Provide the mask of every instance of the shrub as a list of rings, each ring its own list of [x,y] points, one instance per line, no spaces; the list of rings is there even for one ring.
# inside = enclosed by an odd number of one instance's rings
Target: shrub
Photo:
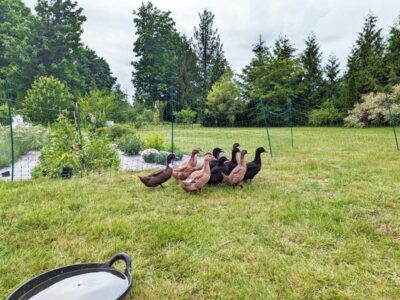
[[[145,142],[145,148],[153,148],[159,150],[163,150],[165,147],[165,139],[163,135],[161,134],[153,133],[146,137]]]
[[[73,110],[73,97],[64,84],[54,77],[39,77],[32,85],[32,86],[28,91],[24,101],[24,113],[34,122],[38,122],[44,124],[55,121],[59,114],[60,110],[68,109]]]
[[[92,135],[82,140],[83,146],[81,147],[75,127],[65,116],[61,115],[55,125],[53,129],[49,140],[42,149],[40,159],[40,164],[32,173],[33,178],[41,175],[53,178],[66,177],[68,178],[74,175],[81,174],[87,171],[101,171],[110,168],[115,169],[119,167],[119,158],[117,150],[110,146],[109,142],[106,138]]]
[[[155,149],[147,149],[143,151],[142,150],[141,155],[142,157],[146,163],[152,163],[164,165],[166,162],[167,158],[170,153],[171,152],[163,151],[159,151]]]
[[[125,153],[129,155],[137,155],[137,154],[144,149],[144,144],[142,140],[135,134],[128,134],[119,139],[118,144],[119,149],[123,151]]]
[[[118,116],[118,110],[119,100],[118,95],[108,92],[96,90],[92,90],[88,95],[80,100],[80,115],[83,122],[87,122],[96,128],[104,127],[107,120],[116,119]]]
[[[39,126],[25,127],[19,126],[14,128],[14,150],[15,160],[30,151],[36,150],[40,150],[47,140],[48,132],[43,126]],[[0,167],[4,167],[11,164],[11,148],[10,131],[9,126],[0,127]]]
[[[130,134],[134,134],[135,131],[128,125],[118,124],[113,125],[115,126],[98,128],[97,127],[96,132],[98,135],[107,137],[110,141],[116,141],[122,137],[122,136]]]
[[[155,163],[156,159],[156,157],[159,153],[160,152],[156,149],[148,148],[150,149],[146,149],[140,153],[142,157],[146,163]]]
[[[334,105],[332,101],[328,100],[329,101],[324,102],[321,108],[312,110],[309,115],[309,123],[312,125],[317,126],[330,125],[337,124],[341,124],[343,120],[343,113],[340,112]]]
[[[193,123],[196,117],[196,112],[189,109],[184,109],[174,114],[178,123],[182,123],[187,125]]]
[[[390,115],[388,107],[388,103],[386,103],[386,95],[383,93],[371,93],[362,97],[362,102],[358,103],[354,107],[349,113],[348,117],[345,118],[345,124],[350,127],[357,127],[376,126],[389,125],[390,121]],[[400,118],[400,103],[391,105],[392,114],[396,119]],[[400,96],[400,85],[393,87],[393,95],[397,100]]]
[[[103,138],[93,137],[84,144],[82,151],[86,169],[88,171],[101,171],[109,169],[117,170],[120,165],[120,161],[118,153],[116,149],[109,144],[108,140]]]

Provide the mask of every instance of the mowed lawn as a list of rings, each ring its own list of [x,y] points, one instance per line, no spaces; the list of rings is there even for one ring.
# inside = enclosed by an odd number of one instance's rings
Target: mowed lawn
[[[274,158],[263,157],[264,168],[259,176],[242,190],[229,188],[223,185],[205,188],[201,193],[187,194],[171,179],[166,185],[166,189],[148,189],[142,186],[135,173],[106,174],[73,180],[43,180],[13,183],[0,183],[0,299],[4,297],[22,283],[37,274],[57,267],[80,262],[105,261],[117,252],[124,251],[132,257],[134,286],[129,294],[131,299],[334,299],[400,299],[400,152],[396,151],[391,129],[294,128],[294,149],[290,144],[290,131],[286,128],[272,128],[271,134]],[[239,142],[253,154],[255,146],[266,145],[265,129],[177,129],[178,146],[182,151],[198,144],[206,151],[219,144],[228,149],[233,142]]]

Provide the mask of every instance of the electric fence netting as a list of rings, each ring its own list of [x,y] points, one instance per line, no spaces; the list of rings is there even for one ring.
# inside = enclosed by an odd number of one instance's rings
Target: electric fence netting
[[[12,87],[4,83],[4,92],[0,100],[0,180],[8,181],[27,180],[41,176],[68,178],[72,176],[80,176],[90,173],[100,173],[110,169],[124,171],[139,171],[159,168],[164,165],[169,152],[174,152],[178,159],[173,165],[177,165],[189,156],[193,148],[200,147],[204,152],[211,152],[216,146],[225,150],[224,155],[230,158],[233,143],[239,143],[241,149],[246,149],[249,153],[248,160],[252,159],[257,148],[262,146],[268,151],[271,158],[279,158],[293,151],[314,151],[316,156],[333,138],[340,151],[350,150],[356,145],[371,145],[371,135],[358,132],[355,137],[352,130],[341,128],[343,124],[333,119],[326,124],[323,131],[330,133],[321,135],[321,130],[316,130],[309,126],[310,112],[300,104],[289,101],[274,106],[261,99],[254,100],[241,107],[232,108],[227,105],[207,105],[199,101],[185,102],[174,99],[174,94],[170,93],[168,101],[156,101],[152,109],[142,106],[136,111],[132,111],[131,107],[108,115],[101,105],[95,110],[82,101],[65,106],[61,104],[26,108],[20,105],[14,105],[11,98]],[[400,123],[400,99],[388,94],[386,101],[388,114],[383,117],[389,120],[390,130],[383,128],[390,144],[399,147],[397,134]],[[374,144],[372,150],[387,151],[388,145]]]

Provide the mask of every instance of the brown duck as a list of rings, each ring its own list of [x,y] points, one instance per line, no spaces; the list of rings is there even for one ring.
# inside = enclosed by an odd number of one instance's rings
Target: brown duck
[[[180,181],[180,183],[183,189],[189,192],[201,190],[206,184],[209,180],[211,175],[210,166],[209,167],[210,162],[212,159],[212,155],[210,154],[206,154],[204,158],[204,162],[203,167],[202,169],[194,172],[184,181]]]
[[[192,152],[191,157],[186,161],[181,164],[178,168],[174,169],[172,175],[175,179],[179,179],[179,177],[180,173],[185,172],[193,168],[197,167],[197,154],[201,152],[201,150],[200,148],[196,148],[192,150]]]
[[[149,187],[153,187],[160,186],[164,189],[163,183],[170,179],[170,178],[172,174],[173,170],[170,165],[173,160],[175,159],[175,155],[173,153],[168,155],[166,164],[166,168],[153,173],[147,176],[138,176],[139,178],[145,186]]]
[[[237,165],[228,176],[224,174],[222,174],[223,178],[223,181],[229,185],[234,187],[239,185],[242,189],[243,187],[242,183],[245,175],[246,174],[247,166],[245,162],[244,157],[247,153],[246,149],[241,151],[241,152],[239,161]]]

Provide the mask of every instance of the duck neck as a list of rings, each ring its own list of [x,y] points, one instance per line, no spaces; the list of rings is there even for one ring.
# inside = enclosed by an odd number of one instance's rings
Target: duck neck
[[[172,163],[172,160],[170,159],[168,159],[166,165],[167,168],[169,168],[171,163]]]
[[[237,153],[234,149],[232,152],[232,160],[231,158],[232,162],[237,163],[236,153]]]
[[[210,170],[210,162],[207,160],[204,161],[204,162],[202,171],[204,172],[208,172],[209,174]]]
[[[258,163],[261,163],[261,153],[257,152],[256,152],[255,156],[254,161]]]
[[[244,165],[244,156],[246,156],[242,153],[241,152],[239,164],[242,166]]]

